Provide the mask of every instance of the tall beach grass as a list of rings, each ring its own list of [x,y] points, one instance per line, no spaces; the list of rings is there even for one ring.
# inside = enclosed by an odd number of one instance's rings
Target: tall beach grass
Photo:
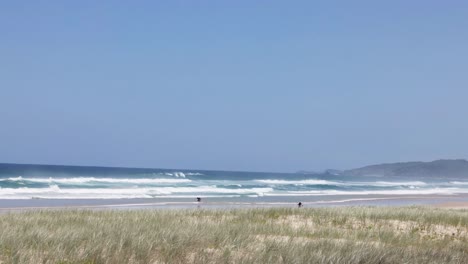
[[[0,215],[0,263],[468,263],[468,211],[417,207],[339,207],[341,208],[295,209],[284,208],[268,209],[203,210],[130,210],[126,211],[56,210],[9,213]]]

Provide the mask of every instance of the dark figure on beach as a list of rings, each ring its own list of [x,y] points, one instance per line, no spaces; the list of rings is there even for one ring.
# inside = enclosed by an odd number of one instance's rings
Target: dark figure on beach
[[[301,208],[303,206],[302,202],[299,202],[298,204],[298,208]]]
[[[197,202],[201,202],[201,198],[199,197],[196,198]]]

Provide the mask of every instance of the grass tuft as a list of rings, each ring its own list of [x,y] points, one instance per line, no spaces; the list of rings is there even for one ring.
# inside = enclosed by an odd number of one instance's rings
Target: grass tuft
[[[0,263],[286,263],[468,263],[468,211],[417,207],[339,207],[341,208],[293,209],[288,208],[220,210],[178,210],[90,211],[86,210],[34,211],[0,215]]]

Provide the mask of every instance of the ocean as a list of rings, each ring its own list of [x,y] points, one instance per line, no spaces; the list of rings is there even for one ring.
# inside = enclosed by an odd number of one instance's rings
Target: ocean
[[[434,179],[390,177],[354,177],[324,173],[272,173],[163,169],[141,169],[39,165],[0,164],[0,199],[124,199],[141,198],[190,199],[200,197],[204,199],[215,198],[222,198],[226,200],[238,198],[246,198],[254,202],[266,197],[275,197],[279,199],[289,197],[337,197],[403,195],[452,195],[468,193],[468,179]]]

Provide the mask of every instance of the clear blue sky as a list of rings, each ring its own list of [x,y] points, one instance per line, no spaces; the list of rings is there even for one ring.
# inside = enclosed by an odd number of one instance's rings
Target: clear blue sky
[[[468,158],[468,5],[466,1],[394,1],[0,1],[0,162],[243,170],[268,171],[293,171],[303,169],[350,168],[374,163],[445,158]]]

